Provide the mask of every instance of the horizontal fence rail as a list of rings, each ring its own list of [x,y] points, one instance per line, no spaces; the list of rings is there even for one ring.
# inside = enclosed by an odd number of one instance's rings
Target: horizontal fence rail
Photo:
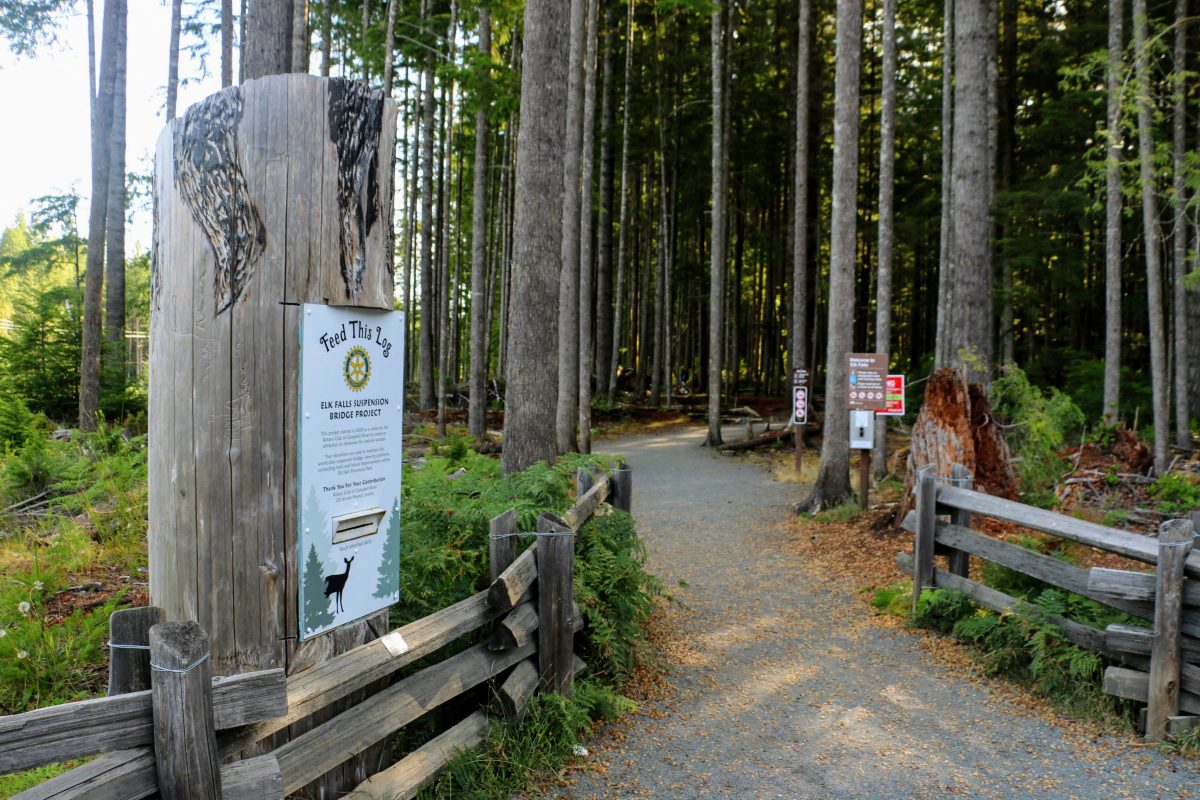
[[[279,798],[305,787],[432,710],[489,681],[497,681],[495,712],[516,720],[537,689],[567,692],[586,666],[573,651],[574,635],[583,628],[583,618],[571,595],[575,534],[605,500],[628,513],[632,496],[632,471],[623,463],[610,476],[578,471],[575,505],[561,519],[545,513],[538,520],[536,540],[517,556],[516,514],[511,509],[490,522],[491,581],[485,590],[290,677],[279,669],[210,679],[206,633],[194,622],[164,622],[160,608],[138,608],[116,612],[111,620],[110,696],[0,717],[0,774],[80,758],[96,758],[17,795],[20,800],[163,797],[189,800]],[[363,781],[349,797],[411,797],[437,778],[455,752],[482,742],[491,723],[480,709],[392,765]],[[267,746],[272,737],[351,696],[376,689],[357,704],[278,745],[269,753],[240,757],[252,748]],[[487,629],[484,641],[398,680],[396,673],[462,637]]]
[[[1154,625],[1146,628],[1113,624],[1103,630],[1059,616],[1048,616],[1048,621],[1058,626],[1068,641],[1124,664],[1106,668],[1103,688],[1110,694],[1147,703],[1147,739],[1158,740],[1181,724],[1177,713],[1200,714],[1200,582],[1200,556],[1190,548],[1200,524],[1197,512],[1190,519],[1164,522],[1157,539],[1092,523],[971,490],[968,471],[956,465],[954,477],[959,486],[940,485],[932,474],[924,474],[917,481],[915,509],[900,523],[903,529],[914,534],[913,554],[897,554],[897,565],[913,577],[913,609],[923,589],[942,588],[958,591],[982,606],[1001,613],[1018,610],[1020,600],[969,578],[970,558],[977,557],[1102,604]],[[970,527],[972,515],[987,516],[1155,566],[1154,574],[1107,568],[1084,568],[986,535]],[[936,555],[946,556],[947,570],[934,565]]]

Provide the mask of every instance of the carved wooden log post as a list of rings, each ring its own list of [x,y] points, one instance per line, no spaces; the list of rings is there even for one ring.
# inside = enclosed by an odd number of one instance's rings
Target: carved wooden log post
[[[1179,714],[1180,686],[1180,632],[1184,571],[1184,566],[1192,545],[1193,528],[1189,520],[1173,520],[1160,525],[1156,583],[1156,594],[1145,737],[1150,741],[1159,741],[1165,738],[1168,718]]]
[[[171,122],[159,137],[156,158],[149,413],[149,538],[151,599],[170,619],[195,619],[212,635],[212,670],[216,676],[281,666],[293,673],[374,638],[387,625],[385,612],[298,644],[298,604],[298,403],[301,304],[308,303],[393,309],[393,162],[396,111],[393,101],[359,83],[293,73],[262,78],[214,94]]]

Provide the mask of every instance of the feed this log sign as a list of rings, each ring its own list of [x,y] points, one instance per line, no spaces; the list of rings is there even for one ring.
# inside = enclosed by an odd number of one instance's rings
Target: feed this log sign
[[[399,600],[401,461],[403,409],[404,316],[401,312],[304,304],[301,323],[298,459],[299,467],[298,522],[299,638],[306,639],[390,606]]]

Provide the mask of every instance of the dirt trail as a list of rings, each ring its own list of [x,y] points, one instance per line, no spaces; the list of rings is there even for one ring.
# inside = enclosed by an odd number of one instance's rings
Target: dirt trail
[[[863,798],[1082,798],[1200,798],[1200,766],[1116,739],[1086,740],[1042,720],[930,660],[910,635],[873,626],[851,587],[820,576],[788,547],[782,525],[798,487],[773,481],[762,469],[699,447],[704,432],[693,430],[601,442],[597,449],[625,455],[635,470],[633,511],[650,553],[650,567],[686,607],[671,613],[675,640],[665,654],[673,690],[668,699],[643,706],[623,737],[602,737],[587,759],[592,769],[549,797],[590,798]]]

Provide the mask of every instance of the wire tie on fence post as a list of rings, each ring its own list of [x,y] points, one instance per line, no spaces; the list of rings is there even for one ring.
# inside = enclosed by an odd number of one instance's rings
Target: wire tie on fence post
[[[151,662],[150,666],[152,671],[181,674],[188,673],[208,660],[212,651],[206,653],[191,664],[184,668],[171,668],[158,665]]]
[[[150,649],[149,645],[115,643],[114,641],[109,640],[106,645],[111,649],[145,650],[149,650]]]
[[[1193,535],[1190,539],[1186,539],[1176,542],[1159,542],[1157,543],[1159,547],[1176,547],[1186,545],[1192,545],[1198,539],[1200,539],[1200,533]]]
[[[503,533],[489,533],[489,539],[496,540],[514,537],[530,536],[537,537],[546,537],[569,536],[574,535],[574,531],[562,531],[560,532],[525,532]]]

